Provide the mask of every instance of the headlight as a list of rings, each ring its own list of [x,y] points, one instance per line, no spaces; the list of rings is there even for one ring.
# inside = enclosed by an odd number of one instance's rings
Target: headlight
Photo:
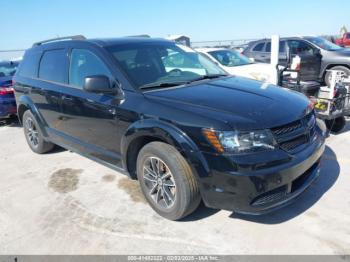
[[[261,151],[275,149],[276,143],[272,134],[269,130],[247,131],[217,131],[206,129],[202,132],[208,140],[218,152],[222,153],[226,152],[231,153],[245,153]]]

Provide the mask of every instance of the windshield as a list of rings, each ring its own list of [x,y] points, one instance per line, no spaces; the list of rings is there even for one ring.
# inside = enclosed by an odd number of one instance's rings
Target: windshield
[[[328,51],[334,51],[342,49],[343,48],[323,38],[319,37],[309,37],[305,39],[311,42],[321,48]]]
[[[155,86],[160,87],[170,83],[177,85],[193,81],[199,79],[204,79],[208,76],[223,75],[227,73],[220,68],[211,61],[200,55],[188,47],[169,42],[158,42],[156,43],[141,43],[122,45],[118,45],[107,48],[109,52],[111,52],[127,75],[138,88]]]
[[[224,66],[231,67],[246,65],[254,63],[249,59],[249,58],[243,55],[236,51],[230,50],[220,50],[216,51],[212,51],[208,53],[213,56],[218,62]]]
[[[15,73],[17,68],[17,64],[15,63],[10,63],[6,62],[8,63],[0,63],[0,77],[2,77],[13,76]]]

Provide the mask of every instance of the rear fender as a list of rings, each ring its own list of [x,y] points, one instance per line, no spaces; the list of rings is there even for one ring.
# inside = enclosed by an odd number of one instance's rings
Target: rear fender
[[[31,112],[34,116],[39,126],[39,128],[44,137],[48,137],[48,135],[45,128],[45,121],[33,102],[28,96],[21,96],[18,100],[17,102],[18,114],[20,114],[23,107],[24,107],[31,111]]]

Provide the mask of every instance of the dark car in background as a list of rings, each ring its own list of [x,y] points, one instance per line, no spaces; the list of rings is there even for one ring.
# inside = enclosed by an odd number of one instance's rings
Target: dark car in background
[[[286,65],[289,59],[289,55],[293,56],[298,55],[301,57],[301,80],[307,81],[312,80],[319,80],[330,86],[330,74],[327,70],[333,69],[342,71],[345,76],[350,76],[350,50],[341,47],[321,37],[288,37],[280,39],[279,62],[282,65]],[[270,63],[271,49],[271,39],[263,39],[261,40],[251,42],[243,52],[243,54],[249,57],[254,58],[256,62]]]
[[[257,214],[269,212],[289,203],[307,189],[318,176],[320,160],[325,148],[325,127],[316,118],[310,102],[304,95],[271,85],[263,87],[261,82],[228,75],[214,63],[191,49],[166,40],[146,38],[89,39],[79,36],[40,42],[27,50],[15,78],[15,90],[19,119],[23,123],[24,133],[30,148],[37,153],[48,152],[57,144],[127,174],[132,178],[138,179],[144,196],[154,210],[168,219],[176,220],[188,215],[197,208],[201,200],[209,207],[231,210],[242,213]],[[176,63],[172,60],[176,55]]]
[[[12,80],[18,66],[18,62],[15,62],[8,61],[4,62],[0,62],[0,119],[8,118],[15,115],[17,111],[13,87],[13,80]]]

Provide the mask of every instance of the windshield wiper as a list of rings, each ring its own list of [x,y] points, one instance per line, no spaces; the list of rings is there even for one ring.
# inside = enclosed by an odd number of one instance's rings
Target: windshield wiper
[[[202,81],[200,80],[210,79],[221,78],[219,77],[229,76],[226,74],[214,74],[210,75],[204,75],[200,77],[190,81],[191,82]]]
[[[148,89],[155,88],[170,87],[177,86],[189,83],[190,82],[184,81],[180,81],[182,82],[168,82],[152,83],[146,84],[139,87],[139,89]]]

